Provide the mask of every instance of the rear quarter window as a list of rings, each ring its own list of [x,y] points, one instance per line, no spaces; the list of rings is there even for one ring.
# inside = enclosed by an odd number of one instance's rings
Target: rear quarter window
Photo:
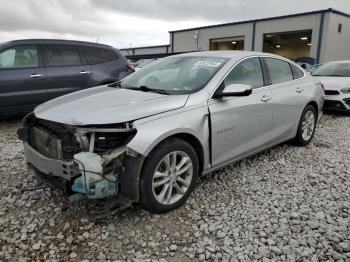
[[[81,49],[85,56],[89,64],[96,64],[103,63],[119,59],[119,57],[116,52],[110,49],[101,48],[93,47],[81,47]]]
[[[290,64],[292,71],[294,79],[298,79],[304,76],[304,74],[300,69],[295,66],[291,64]]]

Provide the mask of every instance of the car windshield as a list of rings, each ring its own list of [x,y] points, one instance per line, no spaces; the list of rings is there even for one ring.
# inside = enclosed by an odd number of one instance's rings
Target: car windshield
[[[142,91],[152,91],[159,92],[161,91],[165,94],[175,95],[180,94],[188,94],[196,92],[205,87],[209,81],[228,60],[227,58],[209,57],[195,57],[182,56],[178,57],[169,57],[154,62],[146,67],[141,69],[125,78],[119,85],[123,88],[136,89]]]
[[[321,66],[312,73],[313,76],[333,76],[346,77],[350,77],[350,63],[329,63]]]

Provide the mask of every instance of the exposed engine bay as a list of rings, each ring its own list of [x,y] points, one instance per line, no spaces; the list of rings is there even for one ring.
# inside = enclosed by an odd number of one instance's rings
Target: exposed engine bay
[[[33,113],[23,119],[23,128],[18,130],[18,137],[24,141],[24,151],[27,159],[37,175],[51,186],[63,190],[73,202],[85,199],[108,199],[113,209],[122,204],[128,205],[139,200],[139,176],[143,161],[143,156],[127,148],[127,143],[135,136],[136,131],[130,123],[101,126],[72,126],[36,118]]]

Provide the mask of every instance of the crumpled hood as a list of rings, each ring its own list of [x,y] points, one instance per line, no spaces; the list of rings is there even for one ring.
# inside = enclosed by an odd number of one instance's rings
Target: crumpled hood
[[[335,90],[340,91],[340,89],[345,88],[350,88],[350,77],[336,77],[332,76],[328,77],[324,76],[318,76],[315,78],[319,79],[324,86],[325,90]]]
[[[80,91],[57,98],[44,103],[35,108],[34,113],[37,118],[73,125],[83,126],[84,125],[95,125],[121,123],[180,108],[184,106],[187,100],[189,95],[163,95],[152,92],[147,92],[102,86],[101,86]]]

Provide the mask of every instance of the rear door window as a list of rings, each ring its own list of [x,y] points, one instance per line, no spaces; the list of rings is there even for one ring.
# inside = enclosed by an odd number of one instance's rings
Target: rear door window
[[[45,46],[44,50],[46,65],[49,66],[64,66],[79,65],[81,64],[81,60],[80,55],[78,51],[75,46],[55,45],[47,45],[49,46]]]
[[[304,74],[300,69],[295,66],[291,64],[290,64],[292,71],[294,79],[298,79],[304,76]]]
[[[272,84],[276,84],[285,82],[290,81],[294,79],[291,68],[289,63],[279,59],[271,58],[264,58],[268,67],[270,73],[271,79]]]
[[[23,46],[12,47],[1,52],[0,53],[0,69],[3,68],[25,68],[38,67],[39,65],[37,46],[27,45],[25,45]]]
[[[96,64],[103,63],[115,60],[119,58],[115,51],[114,51],[110,49],[101,48],[93,47],[81,47],[81,49],[85,55],[86,58],[89,64]]]

